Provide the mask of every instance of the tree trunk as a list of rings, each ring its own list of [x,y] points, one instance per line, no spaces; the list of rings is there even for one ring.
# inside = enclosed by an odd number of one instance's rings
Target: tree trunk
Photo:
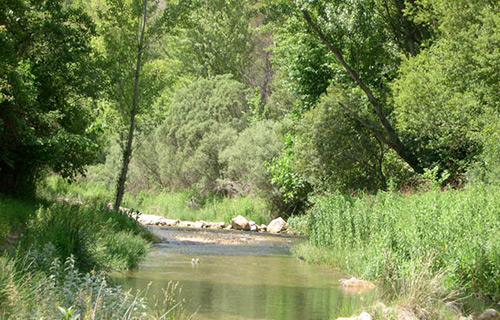
[[[139,88],[139,80],[141,64],[141,60],[143,52],[145,28],[146,24],[147,4],[147,0],[144,0],[143,9],[143,14],[141,31],[136,64],[132,105],[130,113],[130,125],[125,149],[123,153],[122,166],[117,183],[116,196],[114,207],[115,209],[119,209],[123,198],[128,169],[132,153],[132,149],[135,126],[135,118],[137,111]]]
[[[376,135],[377,130],[375,130],[359,117],[354,116],[360,123],[369,129],[379,138],[386,143],[417,173],[423,173],[423,169],[417,158],[403,143],[383,112],[382,107],[377,99],[369,87],[365,85],[355,70],[351,68],[344,58],[340,50],[332,44],[313,21],[307,10],[302,10],[304,18],[314,32],[333,54],[352,79],[365,94],[373,107],[375,112],[387,135],[387,139]],[[340,106],[347,110],[353,117],[355,113],[354,113],[340,103]]]

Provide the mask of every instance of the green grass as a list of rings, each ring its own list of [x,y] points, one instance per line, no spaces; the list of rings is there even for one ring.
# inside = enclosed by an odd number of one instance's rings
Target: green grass
[[[38,209],[35,216],[29,220],[24,234],[20,241],[18,249],[21,255],[31,250],[40,250],[49,244],[53,244],[62,262],[71,256],[75,258],[76,264],[79,269],[86,272],[96,269],[123,269],[134,268],[145,255],[150,242],[154,238],[151,234],[134,220],[117,211],[110,211],[103,205],[92,203],[81,205],[73,205],[66,203],[55,203],[47,207],[42,206]]]
[[[315,198],[313,207],[308,214],[308,226],[309,242],[294,248],[294,253],[313,263],[335,266],[341,271],[362,278],[374,280],[394,298],[426,305],[420,311],[433,304],[426,302],[475,295],[491,301],[500,300],[500,231],[500,187],[484,187],[462,190],[432,191],[410,195],[394,193],[381,193],[371,196],[352,196],[333,194]],[[422,275],[417,282],[414,278],[415,274]],[[424,299],[418,297],[423,293],[430,293],[423,295]],[[452,292],[454,297],[446,298]],[[432,282],[433,288],[427,287]]]
[[[141,193],[135,197],[128,193],[124,200],[124,206],[138,210],[143,213],[160,215],[168,218],[193,221],[200,220],[217,222],[222,221],[229,223],[236,215],[241,215],[256,222],[257,224],[268,223],[270,215],[264,199],[236,196],[230,198],[208,197],[205,199],[201,199],[189,192],[177,193]]]
[[[237,196],[231,197],[203,196],[192,191],[170,193],[162,192],[141,192],[137,196],[126,192],[122,206],[147,214],[154,214],[173,219],[193,221],[200,220],[216,222],[222,221],[229,223],[234,216],[241,215],[260,224],[270,222],[270,212],[264,199],[256,197],[249,197]],[[70,183],[57,176],[51,176],[46,180],[45,185],[40,188],[39,195],[45,198],[66,198],[72,201],[84,202],[97,201],[104,203],[113,202],[113,192],[102,184],[92,183],[83,179]]]
[[[178,291],[172,290],[166,291],[164,297],[158,297],[162,303],[149,302],[145,298],[146,291],[133,294],[122,289],[110,283],[105,274],[97,272],[83,273],[77,268],[75,261],[71,256],[63,262],[59,259],[57,251],[53,246],[47,245],[43,250],[37,253],[32,251],[28,256],[21,259],[14,259],[7,257],[0,257],[0,319],[122,319],[126,320],[139,319],[191,319],[184,310],[184,300],[178,300]],[[48,262],[50,268],[43,270],[39,268],[38,263],[41,259]]]
[[[22,231],[28,219],[34,215],[38,206],[34,201],[13,199],[4,196],[0,196],[0,242],[4,247],[7,245],[5,242],[9,236],[16,235]]]
[[[111,270],[122,270],[136,267],[146,254],[153,235],[134,220],[119,211],[109,211],[103,203],[90,202],[80,205],[58,202],[23,200],[0,197],[2,244],[5,250],[0,256],[0,319],[143,319],[160,319],[159,311],[166,312],[177,304],[175,296],[167,295],[159,299],[168,299],[164,304],[165,309],[150,308],[143,294],[133,294],[124,291],[118,286],[112,285],[104,272]],[[187,318],[182,308],[178,306],[168,315],[172,319],[180,319]],[[18,243],[11,240],[13,232],[18,239]]]

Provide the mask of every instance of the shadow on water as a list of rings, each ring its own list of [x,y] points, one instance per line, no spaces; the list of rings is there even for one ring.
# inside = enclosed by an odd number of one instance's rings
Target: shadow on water
[[[227,239],[235,236],[235,242],[244,241],[238,244],[204,243],[199,241],[205,236],[201,231],[176,229],[170,232],[164,243],[155,246],[138,270],[128,272],[118,279],[126,288],[142,290],[150,283],[152,283],[147,295],[159,297],[169,281],[178,281],[182,289],[182,294],[193,312],[197,310],[197,319],[330,319],[340,315],[348,315],[370,300],[370,294],[362,294],[358,292],[346,292],[340,288],[337,275],[333,270],[316,268],[292,257],[289,252],[291,243],[288,238],[276,236],[266,237],[264,241],[258,239],[242,240],[241,234],[223,233],[224,242],[232,242]],[[192,263],[192,259],[198,259],[199,263]],[[244,237],[253,237],[248,232]],[[195,243],[188,239],[196,239]],[[160,233],[165,233],[164,228]]]

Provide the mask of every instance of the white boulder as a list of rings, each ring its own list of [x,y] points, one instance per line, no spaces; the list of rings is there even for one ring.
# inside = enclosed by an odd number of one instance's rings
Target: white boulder
[[[248,220],[240,215],[239,215],[231,220],[231,225],[233,229],[238,230],[244,230],[249,231],[250,229],[250,225]]]
[[[285,230],[286,228],[286,222],[283,218],[279,217],[271,221],[267,227],[267,231],[271,233],[279,233]]]

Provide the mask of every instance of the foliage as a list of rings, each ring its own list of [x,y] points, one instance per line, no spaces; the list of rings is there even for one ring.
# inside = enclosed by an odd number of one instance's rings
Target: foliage
[[[140,22],[143,12],[143,2],[136,0],[121,1],[108,0],[90,2],[87,9],[95,18],[98,32],[93,42],[95,49],[100,55],[100,66],[104,72],[103,86],[106,95],[99,101],[105,123],[109,127],[113,126],[112,131],[119,134],[122,143],[125,139],[133,106],[134,84],[137,62]],[[174,68],[175,61],[170,61],[161,53],[161,44],[167,34],[173,31],[189,11],[190,1],[181,2],[173,1],[166,2],[163,8],[156,0],[152,0],[147,3],[145,38],[141,56],[139,75],[140,79],[136,110],[138,127],[148,132],[152,130],[146,126],[154,123],[151,118],[157,117],[163,110],[151,107],[163,92],[167,88],[175,83],[178,74],[170,70]]]
[[[84,166],[93,162],[98,148],[95,138],[99,128],[92,126],[93,113],[90,108],[89,98],[98,94],[98,88],[91,79],[98,78],[91,55],[90,40],[94,33],[94,26],[87,15],[79,8],[69,8],[61,1],[45,1],[15,0],[2,3],[0,9],[0,37],[2,44],[0,52],[0,191],[7,193],[28,194],[34,192],[36,179],[43,170],[51,169],[68,178],[84,171]]]
[[[83,272],[87,272],[94,269],[123,269],[137,267],[139,260],[145,256],[148,246],[148,240],[152,241],[152,236],[133,220],[119,212],[108,210],[105,206],[91,205],[82,206],[59,203],[46,207],[39,207],[35,217],[28,222],[25,234],[21,239],[17,254],[21,256],[32,250],[41,250],[49,243],[53,245],[59,258],[65,260],[70,257],[74,257],[77,268]]]
[[[296,171],[301,174],[318,190],[332,189],[346,192],[352,190],[376,191],[380,189],[386,189],[388,185],[388,177],[400,183],[405,177],[403,167],[397,160],[397,155],[392,152],[367,129],[337,106],[337,95],[335,95],[335,88],[331,88],[332,94],[322,98],[315,109],[305,112],[303,118],[298,122],[296,136],[293,146],[293,151],[296,156],[292,164]]]
[[[221,162],[225,164],[223,180],[236,183],[241,190],[236,190],[241,193],[247,191],[261,193],[267,192],[273,188],[270,183],[270,175],[263,163],[268,162],[279,155],[281,146],[281,140],[277,131],[278,123],[268,120],[264,120],[256,122],[241,132],[239,134],[233,144],[225,148],[220,155]]]
[[[380,193],[375,196],[365,196],[355,197],[337,194],[332,194],[314,199],[315,206],[310,212],[309,223],[310,242],[316,246],[324,247],[339,253],[335,262],[344,267],[347,272],[372,279],[390,282],[391,279],[401,279],[411,274],[412,270],[421,263],[421,259],[432,258],[428,270],[432,276],[444,271],[443,283],[448,291],[456,289],[466,293],[475,293],[483,295],[496,301],[500,295],[498,281],[500,272],[498,259],[500,251],[500,242],[496,231],[499,227],[498,212],[500,208],[496,200],[500,192],[497,187],[485,187],[454,191],[434,191],[408,196],[391,193]]]
[[[160,126],[155,135],[155,148],[159,161],[158,171],[161,175],[162,185],[174,189],[192,187],[196,187],[203,192],[213,192],[217,190],[216,182],[224,168],[219,157],[221,151],[226,147],[232,144],[237,134],[245,128],[248,108],[247,101],[247,92],[243,84],[226,75],[207,79],[200,79],[183,88],[178,90],[169,108],[167,120]]]
[[[238,81],[244,81],[245,72],[248,66],[251,50],[250,5],[248,1],[242,0],[229,1],[217,0],[199,1],[197,9],[192,11],[186,21],[190,21],[174,38],[176,44],[172,44],[175,49],[174,53],[183,64],[185,72],[190,72],[197,77],[209,78],[219,75],[230,74]]]
[[[309,205],[308,196],[312,190],[312,186],[303,175],[294,170],[293,165],[296,155],[293,151],[292,147],[294,142],[293,135],[289,134],[284,137],[285,143],[285,151],[280,156],[276,158],[267,166],[272,176],[271,183],[279,188],[278,192],[270,193],[269,197],[275,211],[283,215],[303,214]]]
[[[431,4],[433,14],[438,17],[439,24],[436,30],[439,36],[434,43],[415,58],[405,60],[400,69],[400,78],[393,83],[396,117],[400,131],[413,140],[414,148],[425,158],[427,164],[438,165],[454,174],[464,172],[483,150],[483,139],[479,133],[495,119],[500,105],[497,92],[500,67],[498,63],[500,40],[497,31],[500,25],[500,16],[498,6],[488,1],[479,1],[473,5],[465,1],[458,1],[451,4],[438,1]]]

